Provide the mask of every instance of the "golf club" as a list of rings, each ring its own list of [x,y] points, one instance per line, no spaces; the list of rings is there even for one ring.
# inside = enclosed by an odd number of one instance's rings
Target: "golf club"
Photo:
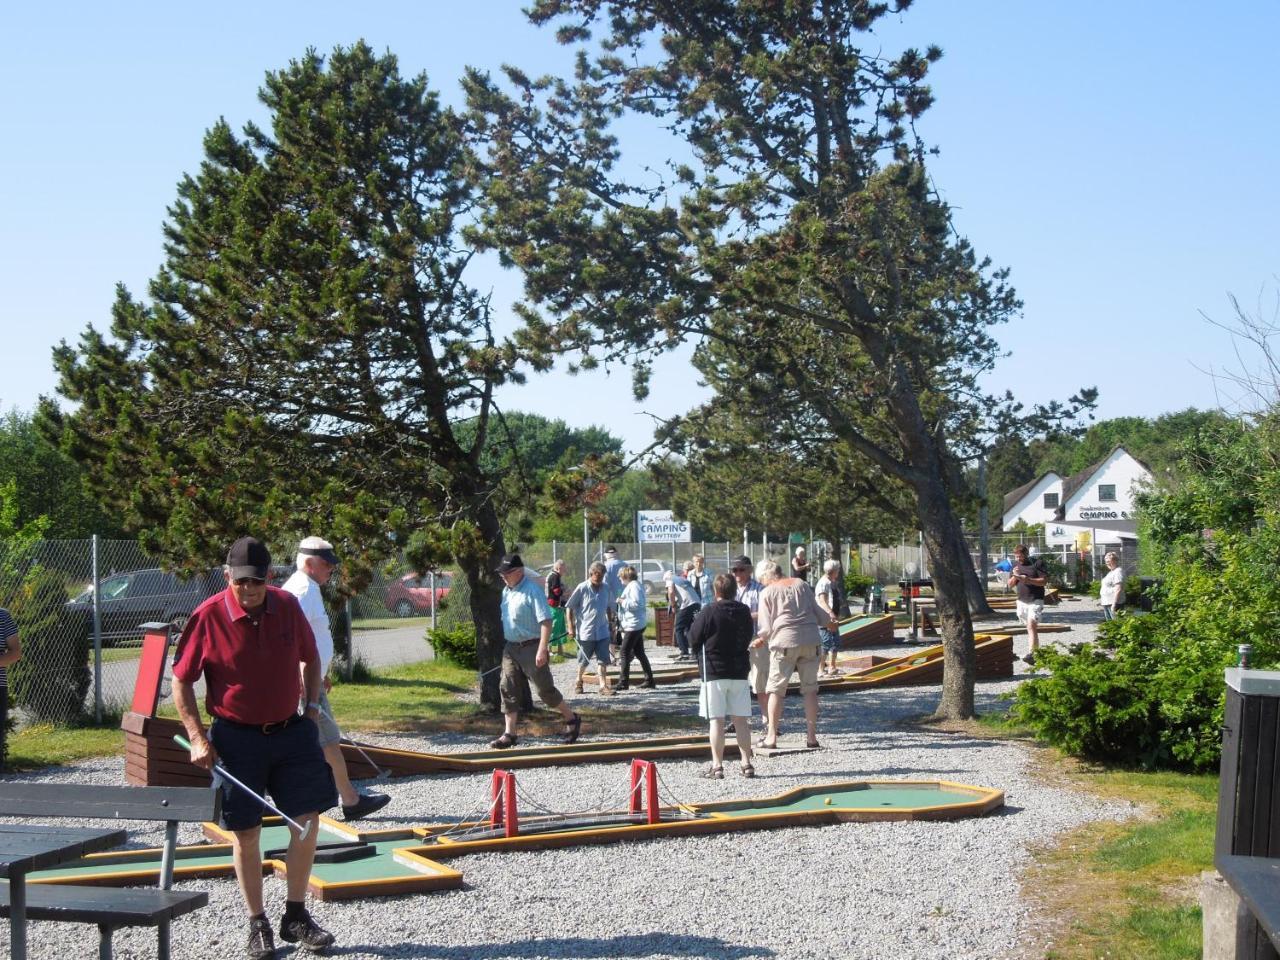
[[[389,771],[383,769],[377,765],[365,751],[360,744],[346,736],[341,739],[356,749],[368,764],[374,768],[376,772],[376,779],[381,780],[387,779],[390,775]],[[321,707],[319,711],[337,727],[336,721],[330,712]]]
[[[251,789],[233,775],[228,772],[220,762],[214,761],[213,770],[215,777],[220,776],[233,784],[258,801],[265,807],[279,816],[298,832],[299,839],[305,839],[308,835],[314,822],[304,827],[269,801]],[[188,740],[182,736],[175,733],[173,740],[189,751],[191,746]]]

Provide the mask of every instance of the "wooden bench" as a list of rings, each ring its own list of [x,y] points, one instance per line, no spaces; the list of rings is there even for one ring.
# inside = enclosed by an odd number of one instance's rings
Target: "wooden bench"
[[[26,886],[26,915],[28,919],[89,923],[99,926],[99,958],[109,960],[112,956],[112,936],[116,928],[131,926],[157,926],[160,960],[170,958],[170,921],[208,904],[208,893],[171,890],[179,822],[205,822],[219,817],[220,791],[194,787],[118,787],[83,784],[0,782],[0,809],[5,815],[40,820],[51,818],[73,818],[79,820],[162,820],[166,825],[159,888],[124,888],[38,883]],[[10,917],[9,887],[0,890],[0,916]]]

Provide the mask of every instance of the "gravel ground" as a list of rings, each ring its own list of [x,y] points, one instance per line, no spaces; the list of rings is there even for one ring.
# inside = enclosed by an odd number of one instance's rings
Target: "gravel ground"
[[[659,765],[668,794],[686,802],[774,794],[795,786],[840,779],[947,779],[1003,789],[1007,806],[986,818],[937,823],[846,824],[525,853],[475,855],[451,862],[467,877],[464,889],[407,897],[315,905],[314,914],[339,937],[331,956],[402,958],[609,958],[620,957],[795,958],[1005,958],[1026,955],[1032,918],[1020,898],[1018,877],[1033,848],[1086,821],[1132,816],[1129,804],[1108,803],[1041,784],[1031,775],[1029,750],[1022,745],[916,728],[901,722],[934,709],[939,688],[927,686],[820,698],[822,750],[760,758],[756,782],[742,781],[731,763],[722,782],[700,779],[705,761],[668,761]],[[459,819],[485,805],[487,773],[383,781],[394,802],[368,823],[387,826]],[[241,957],[247,929],[235,883],[219,879],[180,884],[210,891],[210,906],[173,925],[175,958]],[[520,770],[521,791],[554,809],[619,808],[625,800],[627,770],[622,764]],[[29,954],[36,958],[76,958],[96,955],[96,930],[81,924],[32,923]],[[607,702],[610,708],[647,707],[693,714],[694,700],[674,688],[627,691]],[[1072,633],[1045,636],[1058,645],[1090,638],[1099,614],[1095,603],[1084,600],[1051,609],[1049,621],[1071,623]],[[110,758],[30,776],[50,781],[122,783],[122,762]],[[477,749],[475,739],[368,737],[372,742],[430,751]],[[115,937],[117,958],[155,957],[154,930],[120,930]],[[782,744],[804,742],[799,701],[788,701]],[[1015,680],[979,684],[980,708],[992,705],[1024,676],[1021,663]],[[275,921],[283,910],[283,882],[267,879],[268,912]],[[160,829],[131,831],[131,842],[159,845]],[[197,840],[195,828],[184,828],[183,843]],[[562,680],[574,671],[567,663],[557,668]],[[1014,648],[1025,653],[1026,639],[1018,635]]]

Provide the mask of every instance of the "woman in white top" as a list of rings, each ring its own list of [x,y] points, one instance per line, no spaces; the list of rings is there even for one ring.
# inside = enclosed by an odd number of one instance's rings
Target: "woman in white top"
[[[629,688],[630,667],[633,657],[638,660],[645,675],[645,681],[637,686],[643,689],[656,688],[650,663],[644,649],[644,633],[647,622],[647,599],[644,591],[637,579],[637,574],[634,566],[623,566],[619,572],[619,577],[624,586],[617,603],[619,629],[622,635],[621,654],[621,678],[615,689],[624,690]]]
[[[1115,552],[1106,552],[1104,559],[1109,572],[1102,578],[1100,586],[1100,602],[1105,621],[1115,619],[1115,608],[1124,602],[1124,574],[1122,569],[1119,565],[1119,558]]]

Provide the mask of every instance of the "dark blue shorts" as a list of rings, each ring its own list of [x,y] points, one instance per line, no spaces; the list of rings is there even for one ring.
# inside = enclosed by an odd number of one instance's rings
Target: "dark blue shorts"
[[[333,776],[321,750],[316,724],[307,718],[302,718],[282,729],[266,735],[257,728],[235,725],[216,718],[209,731],[209,739],[226,769],[255,792],[270,798],[280,810],[292,817],[326,811],[338,803],[338,795]],[[224,780],[219,782],[222,793],[221,826],[232,831],[248,830],[260,825],[266,810],[260,803],[234,784]]]

